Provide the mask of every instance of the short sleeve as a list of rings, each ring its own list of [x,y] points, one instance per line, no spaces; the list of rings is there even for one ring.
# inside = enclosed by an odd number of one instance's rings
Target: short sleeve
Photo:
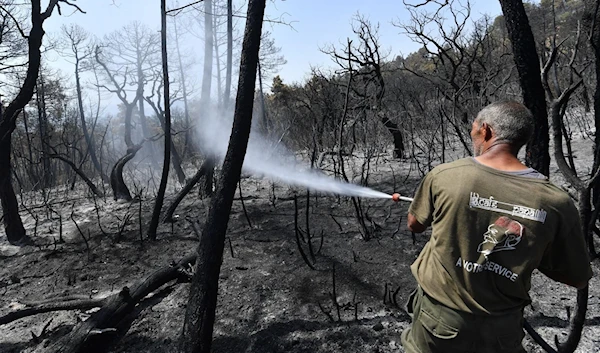
[[[421,224],[425,226],[430,226],[432,222],[434,209],[433,204],[433,185],[434,173],[429,172],[422,180],[415,194],[414,199],[410,206],[409,211],[416,219]]]
[[[580,220],[578,214],[574,205],[573,205],[565,220],[568,226],[563,226],[559,232],[555,235],[554,239],[548,246],[538,267],[543,272],[545,271],[559,274],[575,282],[583,282],[589,280],[592,276],[592,272],[587,248],[581,226]]]

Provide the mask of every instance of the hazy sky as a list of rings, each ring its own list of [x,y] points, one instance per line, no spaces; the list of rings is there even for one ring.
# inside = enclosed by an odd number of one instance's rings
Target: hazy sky
[[[311,66],[326,68],[334,67],[329,57],[318,49],[331,43],[340,47],[352,33],[350,23],[353,16],[358,13],[368,18],[372,23],[380,25],[380,41],[385,51],[389,53],[391,59],[398,55],[416,51],[419,47],[402,34],[400,29],[392,25],[392,21],[403,21],[409,17],[402,0],[268,0],[266,12],[268,18],[282,19],[292,27],[279,24],[265,23],[265,29],[272,32],[276,45],[280,47],[287,63],[279,73],[285,82],[301,81],[306,78]],[[62,24],[76,22],[99,37],[122,27],[134,20],[142,22],[153,28],[160,29],[160,2],[156,0],[77,0],[76,2],[87,14],[74,13],[68,8],[63,7],[63,16],[59,16],[55,13],[46,24],[47,33],[58,32]],[[483,13],[495,16],[501,13],[499,2],[495,0],[471,0],[473,17],[478,18]],[[186,4],[187,0],[179,0],[180,5]],[[198,47],[198,54],[202,56],[202,48]]]

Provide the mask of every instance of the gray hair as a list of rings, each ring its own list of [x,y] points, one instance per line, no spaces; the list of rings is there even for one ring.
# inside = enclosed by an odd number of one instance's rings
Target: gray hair
[[[489,125],[494,132],[497,141],[508,143],[519,148],[526,144],[533,132],[534,128],[533,121],[533,117],[530,111],[523,104],[513,101],[505,101],[493,103],[483,108],[478,114],[475,120],[480,124],[485,123]]]

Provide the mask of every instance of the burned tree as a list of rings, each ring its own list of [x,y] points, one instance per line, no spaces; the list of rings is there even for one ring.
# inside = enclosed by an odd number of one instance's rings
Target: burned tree
[[[218,280],[222,259],[226,232],[233,199],[239,179],[250,133],[252,116],[258,56],[265,4],[265,0],[250,0],[248,6],[248,13],[242,51],[239,80],[233,126],[228,149],[224,162],[216,193],[212,199],[208,219],[203,230],[200,243],[197,250],[198,256],[195,273],[191,285],[180,348],[180,352],[190,353],[195,352],[209,353],[211,348],[213,329],[217,300]]]
[[[378,34],[378,27],[373,28],[372,23],[358,15],[354,20],[353,31],[358,38],[358,44],[354,45],[350,42],[345,53],[339,53],[333,48],[325,50],[347,74],[353,73],[355,77],[354,82],[349,82],[351,89],[347,94],[353,94],[356,98],[351,109],[355,112],[363,111],[365,113],[369,112],[385,127],[392,137],[394,149],[392,154],[396,158],[401,158],[404,154],[405,147],[402,133],[392,112],[385,107],[385,100],[386,86],[384,76],[385,70],[384,63],[385,57],[381,55]]]
[[[139,120],[142,130],[142,137],[147,139],[151,137],[151,133],[145,112],[145,106],[143,98],[146,84],[151,81],[153,75],[158,67],[160,67],[160,38],[156,32],[139,22],[135,21],[125,26],[120,30],[111,33],[105,37],[103,50],[103,60],[111,67],[125,67],[127,71],[130,80],[129,84],[136,87],[136,91],[141,95],[140,99],[136,101]]]
[[[164,113],[164,154],[162,175],[149,227],[148,236],[151,240],[156,240],[156,234],[158,226],[166,188],[168,179],[171,153],[171,128],[170,87],[168,67],[167,38],[167,19],[166,0],[161,0],[161,48],[162,58],[163,94],[165,110]]]
[[[134,99],[129,101],[127,92],[125,88],[127,84],[128,71],[126,67],[123,72],[117,71],[113,73],[101,58],[101,49],[98,45],[95,50],[95,58],[98,63],[102,67],[110,82],[113,88],[103,85],[106,90],[116,94],[119,99],[125,107],[124,128],[124,139],[127,149],[126,154],[117,161],[111,170],[110,177],[111,186],[115,200],[122,199],[128,201],[132,200],[130,192],[123,178],[123,169],[126,163],[133,159],[137,153],[142,147],[145,140],[137,144],[133,143],[131,134],[132,130],[132,126],[131,121],[134,109],[139,100],[142,99],[143,87],[138,84]],[[118,83],[116,75],[123,76],[122,83]]]

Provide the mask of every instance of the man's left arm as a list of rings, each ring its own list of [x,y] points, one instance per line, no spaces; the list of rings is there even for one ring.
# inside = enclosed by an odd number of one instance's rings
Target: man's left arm
[[[566,218],[572,221],[569,228],[563,227],[555,236],[552,242],[548,247],[538,267],[540,271],[553,280],[560,282],[579,289],[585,288],[592,274],[587,246],[583,234],[579,217],[576,208],[572,205],[567,212]]]

